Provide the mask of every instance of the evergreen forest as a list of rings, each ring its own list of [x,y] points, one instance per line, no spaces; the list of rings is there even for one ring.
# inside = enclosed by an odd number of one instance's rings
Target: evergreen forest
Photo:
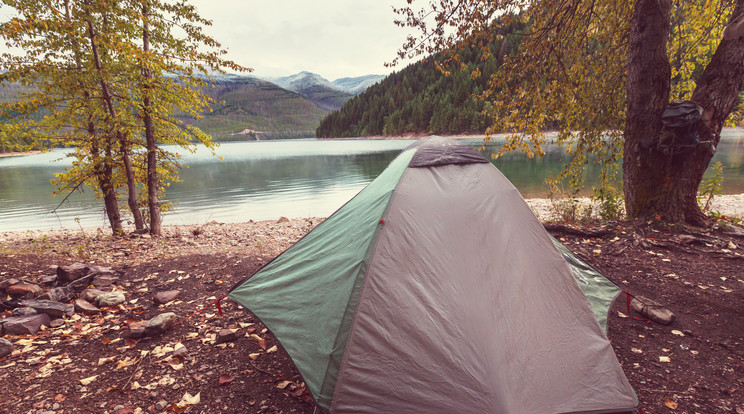
[[[424,59],[390,75],[361,94],[349,100],[340,109],[329,114],[321,122],[315,133],[318,138],[375,136],[379,135],[390,136],[406,134],[437,134],[442,135],[465,134],[483,134],[490,123],[486,114],[489,103],[475,98],[488,88],[488,82],[502,64],[504,56],[516,52],[525,26],[514,22],[495,27],[493,40],[489,46],[490,54],[484,55],[480,47],[468,47],[461,51],[459,64],[453,62],[450,66],[459,65],[450,71],[438,65],[443,56],[439,54]]]

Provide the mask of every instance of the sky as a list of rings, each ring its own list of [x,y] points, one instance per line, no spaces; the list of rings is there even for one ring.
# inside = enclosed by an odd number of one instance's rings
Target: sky
[[[339,78],[376,74],[385,75],[402,67],[386,68],[383,63],[391,61],[406,38],[407,30],[395,26],[393,22],[396,17],[391,8],[395,2],[399,7],[407,3],[402,0],[323,0],[319,1],[297,0],[192,0],[201,16],[213,21],[213,26],[206,28],[206,32],[227,47],[229,58],[240,64],[254,69],[253,74],[260,77],[274,77],[291,75],[303,71],[316,73],[331,81]]]

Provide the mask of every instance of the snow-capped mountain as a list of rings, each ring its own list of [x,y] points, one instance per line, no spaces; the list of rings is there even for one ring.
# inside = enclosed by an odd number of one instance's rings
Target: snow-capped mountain
[[[365,91],[370,86],[371,86],[386,77],[383,75],[364,75],[366,76],[354,77],[349,77],[337,79],[332,82],[332,85],[344,91],[353,95],[357,95]]]

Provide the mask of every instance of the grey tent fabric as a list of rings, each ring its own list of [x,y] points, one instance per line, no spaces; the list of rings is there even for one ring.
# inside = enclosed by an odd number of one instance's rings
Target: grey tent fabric
[[[515,188],[491,165],[485,164],[407,170],[396,189],[367,274],[342,364],[331,411],[354,413],[372,412],[419,413],[577,413],[598,410],[631,411],[638,402],[603,332],[567,264]]]
[[[432,136],[409,147],[375,181],[295,245],[230,292],[229,296],[255,313],[273,332],[297,365],[320,408],[335,413],[501,413],[518,414],[631,412],[639,405],[595,314],[601,318],[618,290],[569,253],[559,253],[560,244],[551,239],[512,184],[480,154],[460,142]]]

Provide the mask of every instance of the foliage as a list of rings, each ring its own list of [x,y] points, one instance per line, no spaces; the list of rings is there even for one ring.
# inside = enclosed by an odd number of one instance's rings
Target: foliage
[[[490,42],[502,39],[503,35],[492,30],[492,26],[519,23],[528,27],[516,53],[505,55],[502,67],[488,76],[488,82],[479,97],[492,105],[484,105],[489,117],[488,134],[505,131],[511,134],[497,156],[509,151],[523,151],[529,156],[542,156],[546,144],[553,142],[562,146],[573,157],[556,179],[578,189],[583,185],[583,165],[593,162],[610,168],[622,159],[626,113],[626,66],[630,46],[628,41],[635,3],[622,0],[585,1],[539,0],[526,1],[504,0],[485,2],[474,0],[448,1],[410,0],[406,6],[396,10],[400,17],[398,24],[415,30],[399,52],[397,59],[440,52],[441,71],[448,72],[468,67],[462,53],[472,45],[478,46],[486,57],[491,53]],[[674,1],[671,35],[667,50],[672,70],[672,98],[689,98],[697,80],[710,60],[733,8],[732,0]],[[544,131],[556,127],[559,133],[555,139],[548,138]],[[608,184],[608,174],[603,174],[603,185]]]
[[[144,200],[142,190],[157,187],[158,192],[177,178],[178,156],[161,148],[161,144],[173,144],[189,148],[196,142],[211,146],[210,136],[174,116],[174,111],[196,118],[209,109],[210,99],[198,88],[206,84],[203,74],[229,69],[244,70],[240,66],[221,57],[226,53],[215,40],[204,34],[202,28],[211,23],[198,16],[194,7],[183,1],[138,0],[115,2],[99,0],[2,0],[16,11],[16,16],[0,26],[0,34],[13,49],[2,54],[0,81],[5,85],[19,85],[24,88],[19,100],[4,104],[2,108],[3,132],[10,136],[54,145],[74,147],[72,166],[53,180],[60,193],[75,191],[83,185],[91,186],[105,202],[105,207],[114,233],[121,228],[117,201],[127,185],[133,215]],[[151,129],[157,134],[157,146],[146,149],[145,122],[149,116]],[[145,32],[153,34],[149,49],[140,45]],[[157,158],[154,171],[144,162],[149,153]]]
[[[723,191],[723,169],[724,167],[720,160],[710,166],[711,175],[704,178],[700,185],[698,192],[698,202],[700,205],[702,211],[706,213],[711,213],[712,202],[717,195],[721,195]]]
[[[598,204],[598,214],[603,220],[612,221],[624,219],[624,201],[622,193],[616,189],[616,187],[610,184],[606,184],[602,187],[594,188],[594,194],[592,197],[592,201]]]

